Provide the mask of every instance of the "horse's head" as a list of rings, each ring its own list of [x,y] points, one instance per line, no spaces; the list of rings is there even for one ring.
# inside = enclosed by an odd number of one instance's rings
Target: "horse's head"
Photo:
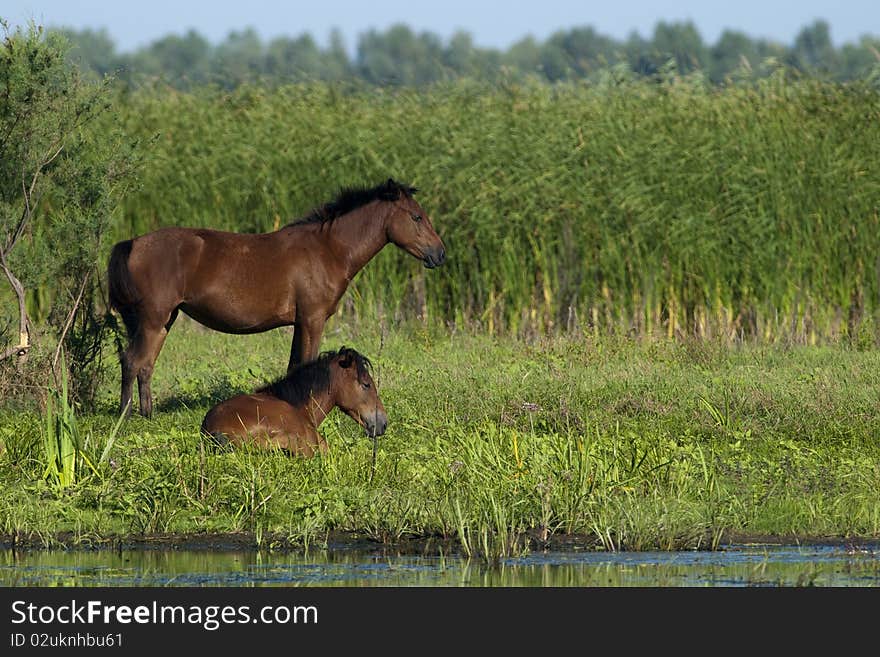
[[[353,349],[341,347],[330,363],[331,373],[331,384],[335,393],[336,405],[365,429],[368,436],[375,437],[384,434],[387,427],[387,415],[370,372],[371,365],[369,360]]]
[[[426,268],[436,267],[444,262],[446,255],[444,243],[434,229],[431,221],[426,212],[413,197],[416,188],[402,185],[389,178],[382,188],[381,200],[390,202],[391,208],[386,221],[387,236],[389,240],[423,262]]]

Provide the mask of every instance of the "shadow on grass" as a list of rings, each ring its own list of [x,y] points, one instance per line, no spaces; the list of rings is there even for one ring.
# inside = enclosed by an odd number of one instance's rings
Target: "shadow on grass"
[[[207,409],[219,402],[241,393],[250,392],[257,386],[250,386],[239,383],[234,384],[227,379],[217,379],[205,383],[204,387],[197,389],[193,387],[185,391],[153,390],[153,415],[155,419],[157,413],[165,413]],[[101,415],[118,416],[118,397],[111,397],[107,396],[97,402],[91,413]],[[139,399],[137,385],[133,388],[132,405],[132,414],[137,416],[139,407]]]
[[[219,402],[239,394],[251,392],[250,388],[232,385],[227,381],[214,383],[199,391],[174,394],[170,396],[164,396],[157,401],[154,394],[154,411],[165,412],[208,408]]]

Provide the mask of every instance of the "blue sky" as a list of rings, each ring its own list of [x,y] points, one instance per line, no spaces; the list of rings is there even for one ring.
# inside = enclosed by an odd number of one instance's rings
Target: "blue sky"
[[[0,16],[18,26],[31,18],[48,26],[106,28],[121,51],[129,51],[170,33],[181,34],[193,27],[214,43],[224,38],[232,30],[254,27],[263,39],[309,32],[324,45],[332,28],[340,28],[349,49],[353,48],[359,34],[371,28],[384,29],[400,21],[419,31],[428,30],[446,38],[460,29],[470,32],[479,46],[505,48],[527,34],[542,40],[558,29],[587,25],[621,40],[634,30],[649,37],[657,21],[693,20],[706,42],[714,43],[724,28],[740,29],[753,37],[764,37],[790,45],[799,30],[819,17],[829,22],[834,45],[856,41],[864,34],[880,35],[880,0],[843,0],[822,2],[814,0],[739,0],[720,2],[705,0],[625,0],[598,2],[577,2],[573,0],[504,1],[436,0],[421,2],[414,0],[349,0],[338,2],[249,0],[245,2],[225,0],[154,0],[134,2],[123,0],[2,0]]]

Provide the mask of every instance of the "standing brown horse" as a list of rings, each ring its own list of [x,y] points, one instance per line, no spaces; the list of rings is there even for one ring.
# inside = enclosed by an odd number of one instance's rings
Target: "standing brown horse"
[[[316,357],[324,326],[354,276],[390,241],[433,268],[444,262],[446,249],[423,208],[413,198],[416,188],[390,180],[373,188],[344,190],[337,199],[318,208],[309,215],[274,232],[262,234],[240,234],[206,229],[164,228],[115,245],[110,256],[108,270],[110,305],[121,314],[129,336],[129,345],[120,356],[122,374],[120,411],[130,411],[133,383],[137,377],[141,414],[149,418],[153,412],[150,385],[154,364],[179,310],[213,330],[244,335],[287,325],[295,325],[288,369]]]
[[[285,377],[251,394],[242,394],[217,404],[205,416],[200,430],[218,442],[235,444],[252,443],[262,447],[277,446],[293,455],[312,456],[318,451],[327,452],[327,443],[317,430],[330,411],[337,406],[365,429],[367,435],[374,438],[385,433],[387,416],[370,374],[371,362],[353,349],[342,347],[338,351],[324,352],[318,359],[298,366]]]

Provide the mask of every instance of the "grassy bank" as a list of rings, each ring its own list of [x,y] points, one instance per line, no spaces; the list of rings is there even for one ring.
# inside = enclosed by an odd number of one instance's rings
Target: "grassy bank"
[[[380,440],[373,470],[371,443],[349,419],[335,411],[322,427],[331,447],[329,455],[311,460],[292,460],[278,453],[218,453],[203,449],[197,429],[212,403],[282,373],[290,339],[284,330],[244,338],[214,333],[183,320],[173,331],[158,362],[153,387],[158,412],[151,422],[135,416],[115,434],[116,376],[109,377],[98,412],[75,420],[89,464],[80,463],[75,483],[62,489],[46,477],[45,420],[36,410],[0,408],[0,533],[53,545],[61,536],[67,544],[88,544],[130,534],[213,532],[249,532],[257,543],[322,543],[328,532],[349,531],[381,541],[431,536],[448,539],[467,552],[496,556],[520,550],[525,539],[578,534],[606,549],[711,547],[732,534],[796,535],[803,539],[880,536],[879,353],[839,347],[733,347],[719,341],[648,342],[580,337],[526,343],[470,334],[434,332],[414,326],[388,334],[352,330],[337,322],[325,337],[324,347],[355,346],[376,361],[378,385],[389,415],[389,432]]]

